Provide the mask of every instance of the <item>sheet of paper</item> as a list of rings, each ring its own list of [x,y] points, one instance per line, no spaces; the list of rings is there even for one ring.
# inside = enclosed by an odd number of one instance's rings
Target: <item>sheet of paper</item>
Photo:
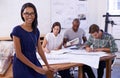
[[[84,50],[74,50],[70,53],[81,55],[88,55],[92,56],[90,55],[94,56],[92,55],[96,56],[94,55],[98,56],[99,54],[100,57],[109,55],[105,52],[87,52]]]
[[[67,53],[72,52],[72,50],[68,48],[63,48],[65,49],[57,50],[53,50],[48,54],[60,55],[58,54],[63,54]]]
[[[46,54],[46,57],[49,64],[54,64],[65,63],[69,63],[69,61],[70,63],[69,58],[62,54],[58,55],[59,54]],[[42,65],[46,65],[44,63],[38,54],[37,52],[37,57],[39,61]]]
[[[69,46],[79,44],[79,38],[76,38],[66,43],[66,46]]]
[[[96,56],[84,55],[70,55],[68,56],[72,58],[68,58],[72,61],[70,62],[76,63],[80,63],[85,64],[94,68],[98,68],[100,57],[95,55]]]

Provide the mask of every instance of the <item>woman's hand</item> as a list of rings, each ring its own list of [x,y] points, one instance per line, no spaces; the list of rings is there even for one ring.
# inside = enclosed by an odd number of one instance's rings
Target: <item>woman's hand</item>
[[[50,53],[50,52],[46,47],[45,51],[46,53]]]
[[[36,66],[36,68],[34,70],[39,73],[45,75],[46,73],[46,72],[43,68]]]
[[[48,70],[52,71],[53,72],[57,72],[57,69],[51,68],[53,67],[48,66]]]

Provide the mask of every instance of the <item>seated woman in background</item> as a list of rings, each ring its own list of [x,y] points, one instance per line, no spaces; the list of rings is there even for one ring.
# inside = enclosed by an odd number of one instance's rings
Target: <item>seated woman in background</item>
[[[61,34],[60,36],[61,26],[59,22],[55,22],[52,26],[51,31],[51,33],[46,34],[46,35],[43,42],[42,47],[44,51],[44,52],[49,53],[50,53],[51,50],[58,50],[62,48],[63,40],[63,38]],[[60,76],[63,78],[70,78],[70,74],[69,69],[67,69],[65,70],[59,71]]]
[[[61,30],[61,26],[59,22],[55,22],[52,27],[51,29],[51,33],[48,33],[45,37],[43,42],[42,47],[44,51],[44,52],[49,53],[50,53],[51,50],[58,50],[62,48],[63,39],[62,35],[59,34]]]

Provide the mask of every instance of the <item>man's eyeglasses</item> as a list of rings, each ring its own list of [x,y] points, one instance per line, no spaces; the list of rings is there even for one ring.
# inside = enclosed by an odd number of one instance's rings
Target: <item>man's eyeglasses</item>
[[[34,12],[28,13],[27,11],[26,13],[22,13],[26,16],[34,16],[36,14]]]

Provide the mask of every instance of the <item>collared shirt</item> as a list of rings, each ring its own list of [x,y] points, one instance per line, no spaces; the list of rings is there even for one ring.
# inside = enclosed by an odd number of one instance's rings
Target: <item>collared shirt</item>
[[[89,38],[85,44],[86,45],[91,46],[91,44],[93,48],[110,48],[110,50],[113,54],[113,52],[117,52],[118,50],[117,46],[113,37],[111,37],[113,36],[105,32],[103,32],[102,37],[101,39],[96,39],[92,37],[94,36],[90,35]]]

